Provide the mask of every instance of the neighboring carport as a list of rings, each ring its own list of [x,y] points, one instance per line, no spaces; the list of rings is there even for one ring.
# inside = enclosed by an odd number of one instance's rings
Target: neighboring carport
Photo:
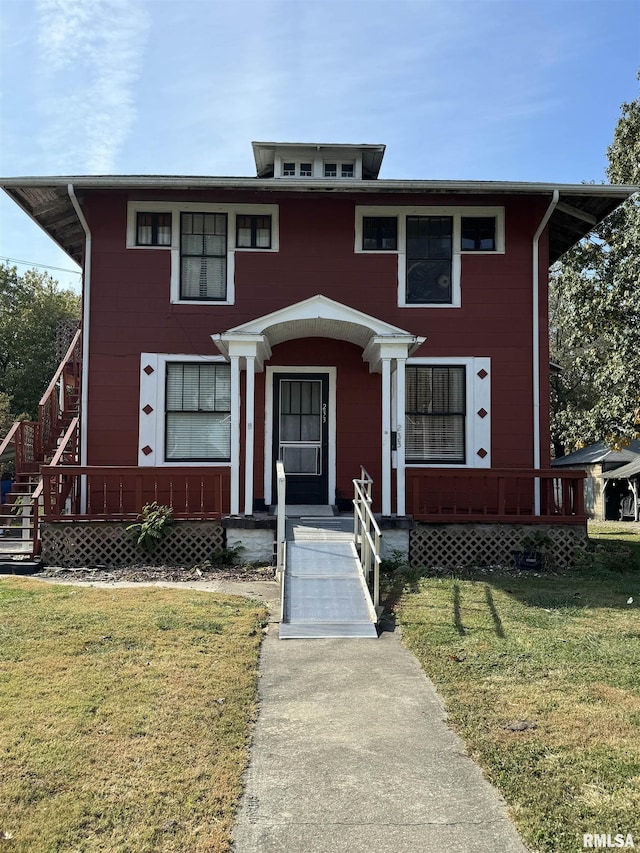
[[[635,521],[640,521],[640,458],[614,470],[602,473],[605,483],[605,488],[611,480],[627,480],[630,493],[629,497],[624,499],[621,506],[621,521],[625,518],[630,518]]]

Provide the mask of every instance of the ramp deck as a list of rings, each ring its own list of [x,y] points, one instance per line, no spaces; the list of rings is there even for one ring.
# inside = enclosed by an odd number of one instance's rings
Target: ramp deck
[[[284,594],[283,621],[280,626],[280,639],[336,637],[377,637],[375,611],[360,568],[352,534],[343,519],[298,519],[289,523]]]

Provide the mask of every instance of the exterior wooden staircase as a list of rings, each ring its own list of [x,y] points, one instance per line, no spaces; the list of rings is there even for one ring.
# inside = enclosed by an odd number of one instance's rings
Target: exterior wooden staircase
[[[0,445],[0,464],[6,469],[13,466],[13,478],[8,492],[3,489],[0,505],[0,572],[26,573],[37,570],[42,565],[39,517],[43,490],[39,466],[64,460],[74,465],[78,460],[78,421],[80,398],[81,360],[81,334],[78,330],[39,404],[37,421],[20,421],[15,423]]]

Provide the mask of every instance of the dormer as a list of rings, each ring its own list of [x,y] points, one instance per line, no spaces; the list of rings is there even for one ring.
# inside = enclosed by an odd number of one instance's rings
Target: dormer
[[[373,145],[298,143],[252,142],[258,177],[310,182],[318,180],[327,181],[356,181],[377,179],[386,145]]]

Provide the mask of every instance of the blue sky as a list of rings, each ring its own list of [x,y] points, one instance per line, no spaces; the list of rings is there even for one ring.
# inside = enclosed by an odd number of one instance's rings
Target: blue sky
[[[386,143],[381,178],[525,180],[567,183],[605,180],[606,153],[623,102],[637,98],[640,61],[640,0],[397,0],[393,3],[361,0],[0,0],[0,175],[161,174],[253,175],[251,140]],[[0,258],[43,264],[71,270],[78,268],[3,193],[0,199]],[[63,286],[79,286],[79,275],[50,270]]]

